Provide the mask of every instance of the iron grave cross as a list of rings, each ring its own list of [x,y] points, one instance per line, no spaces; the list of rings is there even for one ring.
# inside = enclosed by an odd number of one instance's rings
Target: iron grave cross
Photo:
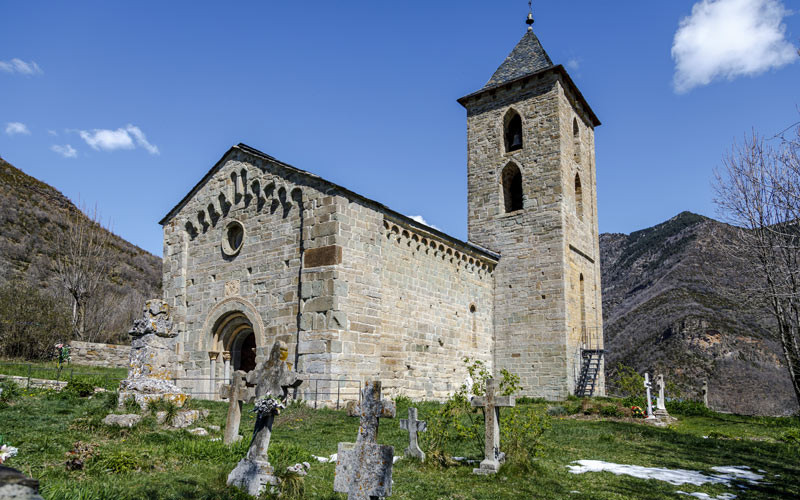
[[[500,451],[500,442],[499,411],[500,407],[511,407],[515,406],[515,400],[514,396],[499,396],[495,394],[499,391],[498,382],[492,378],[486,381],[486,387],[485,396],[473,398],[471,402],[473,407],[484,407],[485,421],[485,459],[480,463],[480,467],[472,470],[474,474],[496,474],[504,460],[504,456]]]
[[[417,420],[418,410],[412,407],[408,409],[409,419],[400,419],[400,427],[408,431],[409,433],[410,442],[409,446],[405,451],[405,455],[415,457],[424,462],[425,458],[425,454],[420,448],[418,444],[418,438],[417,433],[427,431],[427,422]]]
[[[380,418],[393,418],[395,414],[395,404],[390,400],[381,400],[381,383],[377,381],[367,381],[361,392],[361,401],[350,416],[360,416],[360,425],[356,443],[338,443],[338,457],[334,482],[334,491],[348,494],[348,500],[366,500],[391,496],[392,470],[394,451],[392,446],[377,444],[376,440]]]

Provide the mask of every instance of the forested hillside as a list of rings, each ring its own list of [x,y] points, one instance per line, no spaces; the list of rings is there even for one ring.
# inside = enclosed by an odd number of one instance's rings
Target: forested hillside
[[[68,199],[56,189],[26,174],[0,158],[0,286],[6,287],[15,282],[27,284],[49,297],[56,297],[70,309],[70,301],[52,265],[59,250],[59,238],[77,220],[85,220],[86,216]],[[161,259],[110,233],[107,239],[109,266],[98,290],[91,299],[87,313],[88,340],[103,341],[125,341],[132,318],[140,314],[143,301],[147,298],[161,296]],[[5,318],[7,324],[14,319]]]

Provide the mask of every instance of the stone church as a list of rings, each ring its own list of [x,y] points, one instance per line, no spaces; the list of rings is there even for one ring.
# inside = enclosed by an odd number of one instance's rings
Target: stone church
[[[601,294],[595,170],[594,128],[601,124],[563,66],[554,64],[530,28],[482,89],[457,100],[466,109],[468,140],[468,241],[459,240],[356,193],[243,144],[231,147],[161,222],[164,233],[163,297],[172,307],[181,384],[212,398],[234,370],[252,370],[278,338],[290,345],[290,360],[317,388],[328,383],[331,394],[344,386],[358,387],[363,379],[378,378],[387,394],[423,399],[444,399],[466,380],[465,357],[481,360],[496,374],[503,368],[521,376],[522,395],[561,399],[570,394],[604,394]]]

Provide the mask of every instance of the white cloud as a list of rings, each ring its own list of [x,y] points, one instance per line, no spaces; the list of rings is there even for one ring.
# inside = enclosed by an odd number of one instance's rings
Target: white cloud
[[[573,71],[577,71],[580,67],[580,61],[576,58],[570,58],[567,62],[566,64],[567,68]]]
[[[50,149],[55,152],[61,155],[65,158],[77,158],[77,152],[69,143],[63,146],[59,145],[52,145]]]
[[[52,136],[57,137],[59,135],[57,131],[48,129],[47,132]]]
[[[28,62],[23,61],[17,58],[14,58],[9,61],[0,61],[0,71],[13,74],[16,73],[28,76],[35,75],[41,75],[43,72],[36,62],[32,61]]]
[[[674,82],[676,92],[683,93],[721,78],[733,79],[740,76],[756,75],[773,68],[779,68],[798,59],[797,50],[786,39],[783,18],[790,14],[780,0],[702,0],[693,6],[691,15],[682,19],[673,41],[672,56],[676,63]]]
[[[158,148],[154,145],[148,142],[144,133],[136,126],[129,124],[124,128],[120,128],[116,130],[102,129],[95,129],[90,132],[84,130],[78,131],[81,138],[91,147],[96,150],[112,151],[119,149],[133,149],[137,146],[141,147],[150,153],[155,155],[159,154]]]
[[[25,124],[18,122],[8,122],[5,131],[8,136],[22,134],[25,135],[30,135],[30,131]]]
[[[409,218],[417,222],[437,230],[442,230],[436,226],[429,223],[420,215],[416,215],[414,216],[409,216]]]

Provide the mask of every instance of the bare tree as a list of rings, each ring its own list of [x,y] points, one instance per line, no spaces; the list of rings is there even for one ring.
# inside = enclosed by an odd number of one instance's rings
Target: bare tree
[[[109,271],[110,249],[110,232],[102,227],[96,206],[90,214],[84,214],[82,210],[71,210],[64,215],[61,223],[63,229],[58,236],[58,252],[54,260],[53,267],[65,291],[72,298],[72,326],[75,337],[83,341],[87,336],[87,310],[90,302],[96,299],[96,294]]]
[[[800,403],[800,124],[796,124],[770,140],[753,133],[742,142],[735,144],[723,160],[722,167],[715,172],[715,202],[723,218],[735,227],[734,241],[725,248],[733,261],[740,263],[739,272],[753,274],[757,283],[756,296],[767,304],[777,324],[777,332],[798,403]]]

